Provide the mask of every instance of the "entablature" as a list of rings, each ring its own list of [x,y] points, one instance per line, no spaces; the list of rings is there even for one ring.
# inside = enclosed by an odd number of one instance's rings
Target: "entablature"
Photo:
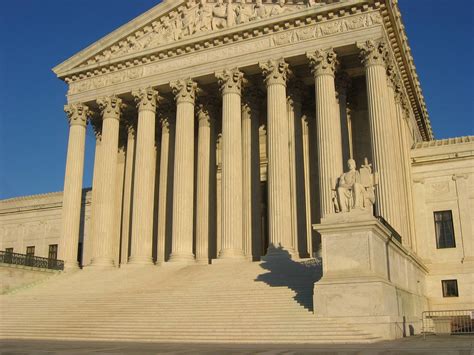
[[[329,45],[335,48],[354,46],[357,41],[384,36],[390,43],[392,53],[403,81],[406,94],[422,137],[425,141],[433,138],[423,99],[412,63],[404,57],[406,43],[398,39],[400,34],[394,35],[394,29],[401,20],[391,13],[397,11],[396,4],[392,5],[389,0],[384,1],[366,0],[343,0],[338,2],[330,1],[323,6],[302,8],[298,1],[290,3],[294,6],[291,11],[266,18],[208,32],[188,36],[176,41],[138,50],[130,45],[130,52],[113,58],[100,58],[103,48],[86,60],[82,58],[81,64],[65,71],[64,64],[55,68],[56,73],[69,84],[68,102],[86,102],[108,93],[122,94],[143,85],[159,86],[176,78],[176,75],[197,77],[212,73],[231,60],[240,67],[257,63],[263,55],[283,56],[287,58],[302,55],[310,47],[315,48]],[[171,8],[169,1],[157,6],[169,12]],[[145,32],[144,28],[154,21],[149,15],[145,27],[137,32]]]

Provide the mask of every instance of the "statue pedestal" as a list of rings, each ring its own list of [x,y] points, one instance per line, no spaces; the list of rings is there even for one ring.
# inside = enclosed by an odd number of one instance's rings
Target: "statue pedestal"
[[[421,312],[426,309],[427,301],[424,296],[426,267],[396,240],[392,238],[391,232],[367,211],[353,211],[349,213],[335,214],[323,219],[320,224],[312,227],[321,234],[322,242],[323,276],[314,286],[314,310],[316,317],[336,319],[343,324],[351,323],[363,330],[386,339],[393,339],[414,333],[421,328]]]

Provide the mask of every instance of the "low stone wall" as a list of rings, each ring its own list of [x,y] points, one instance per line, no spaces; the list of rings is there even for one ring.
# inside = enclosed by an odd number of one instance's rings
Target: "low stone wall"
[[[6,264],[0,264],[0,294],[6,294],[34,285],[60,273],[58,271],[46,270],[22,266]]]

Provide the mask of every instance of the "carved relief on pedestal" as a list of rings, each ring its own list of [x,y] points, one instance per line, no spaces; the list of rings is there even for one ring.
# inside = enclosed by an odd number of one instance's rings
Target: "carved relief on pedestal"
[[[364,163],[359,170],[356,170],[356,162],[352,159],[348,159],[348,171],[344,173],[338,178],[336,182],[334,199],[335,211],[337,213],[350,212],[354,210],[363,210],[372,212],[375,201],[375,193],[376,177],[372,172],[372,167],[366,158]]]

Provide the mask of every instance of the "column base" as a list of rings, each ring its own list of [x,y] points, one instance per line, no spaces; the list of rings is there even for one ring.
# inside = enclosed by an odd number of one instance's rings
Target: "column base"
[[[224,249],[219,252],[218,260],[227,259],[236,259],[245,260],[246,258],[242,250],[238,249]]]
[[[131,256],[128,261],[127,265],[137,266],[144,265],[142,266],[150,265],[154,265],[154,263],[152,257],[145,257],[135,256]]]
[[[192,253],[190,254],[185,253],[187,254],[172,253],[170,256],[170,258],[167,264],[171,263],[186,264],[195,264],[196,261],[194,256]]]
[[[115,267],[115,264],[113,260],[114,259],[102,257],[96,257],[98,258],[93,258],[89,267],[106,268],[111,268]]]
[[[198,258],[200,259],[196,259],[195,263],[201,265],[209,265],[210,263],[209,259],[207,258]]]
[[[296,258],[296,254],[293,249],[288,249],[280,245],[280,246],[276,247],[272,245],[270,245],[267,250],[267,254],[261,257],[261,261],[265,261],[277,259],[294,259]]]
[[[78,262],[77,261],[75,262],[65,262],[64,265],[64,272],[72,272],[77,271],[81,269]]]

